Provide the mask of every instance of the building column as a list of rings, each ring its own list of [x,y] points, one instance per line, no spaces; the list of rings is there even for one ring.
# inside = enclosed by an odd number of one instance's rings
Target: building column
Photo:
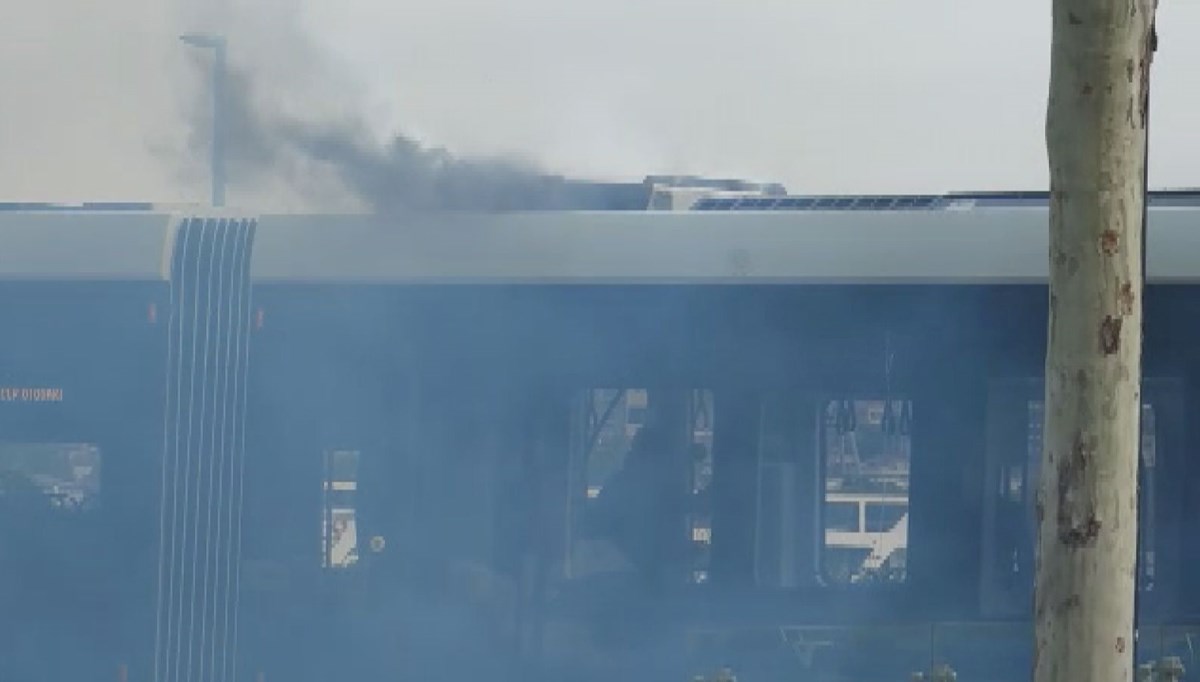
[[[714,397],[715,420],[713,452],[713,479],[711,488],[713,514],[711,580],[718,587],[751,587],[755,580],[755,539],[757,519],[758,444],[761,404],[759,398],[749,391],[719,390]]]
[[[757,523],[754,529],[754,555],[756,580],[765,586],[787,588],[810,586],[816,583],[820,570],[820,551],[823,545],[821,510],[824,490],[818,436],[819,402],[810,396],[796,392],[773,393],[762,400],[755,482]]]

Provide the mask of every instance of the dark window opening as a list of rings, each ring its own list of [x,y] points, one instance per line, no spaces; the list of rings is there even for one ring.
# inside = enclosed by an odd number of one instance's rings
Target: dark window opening
[[[575,438],[579,453],[572,456],[583,484],[582,514],[574,517],[567,575],[578,578],[589,574],[631,571],[682,573],[680,580],[692,583],[707,582],[712,533],[708,494],[712,478],[713,402],[711,390],[696,390],[653,392],[641,389],[593,389],[583,392]],[[651,401],[661,401],[676,407],[664,409]]]

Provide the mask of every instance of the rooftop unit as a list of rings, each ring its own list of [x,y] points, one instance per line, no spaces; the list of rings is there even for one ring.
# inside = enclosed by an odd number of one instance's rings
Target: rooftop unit
[[[780,183],[759,183],[734,179],[712,179],[693,176],[648,176],[644,182],[651,189],[648,210],[684,211],[693,209],[697,203],[709,199],[735,200],[757,198],[779,198],[787,196],[786,188]]]

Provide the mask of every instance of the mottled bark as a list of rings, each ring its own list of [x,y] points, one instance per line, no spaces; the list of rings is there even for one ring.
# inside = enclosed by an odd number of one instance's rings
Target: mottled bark
[[[1035,682],[1128,682],[1132,680],[1137,528],[1137,490],[1142,332],[1144,159],[1149,64],[1152,51],[1154,0],[1054,0],[1051,81],[1046,130],[1051,177],[1050,242],[1050,313],[1046,367],[1046,423],[1038,507],[1039,531],[1035,607]]]

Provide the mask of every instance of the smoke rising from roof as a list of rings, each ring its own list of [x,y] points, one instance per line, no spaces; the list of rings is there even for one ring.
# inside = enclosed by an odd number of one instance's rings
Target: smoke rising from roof
[[[579,207],[578,184],[558,175],[549,174],[520,161],[494,158],[463,158],[441,148],[427,146],[407,135],[398,134],[381,143],[362,117],[345,113],[329,119],[308,119],[284,112],[284,107],[262,101],[254,72],[244,68],[231,66],[226,78],[224,105],[227,162],[231,186],[240,183],[262,184],[281,181],[318,204],[331,197],[331,189],[327,185],[331,179],[365,207],[380,214],[408,210],[469,210],[492,211],[562,209]],[[191,107],[191,150],[199,156],[207,155],[211,137],[211,114],[206,107]],[[592,195],[590,202],[600,208],[611,202]]]

